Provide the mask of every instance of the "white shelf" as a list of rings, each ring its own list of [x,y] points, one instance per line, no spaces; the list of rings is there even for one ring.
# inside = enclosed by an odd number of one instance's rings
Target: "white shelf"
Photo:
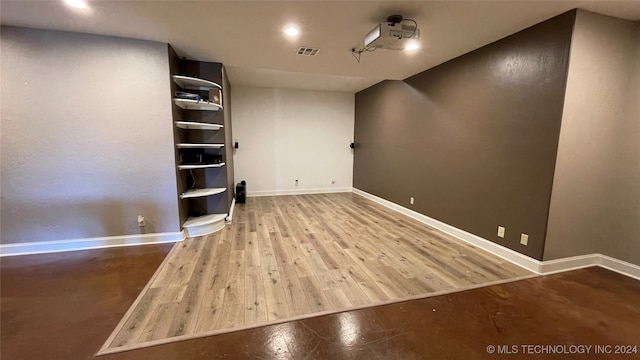
[[[206,168],[216,168],[220,167],[225,166],[225,165],[224,161],[223,163],[215,164],[194,165],[179,165],[178,168],[180,170],[201,169]]]
[[[184,76],[178,75],[173,75],[172,77],[175,83],[179,86],[184,89],[199,90],[209,90],[210,88],[214,88],[223,89],[220,85],[214,82],[202,79]]]
[[[203,143],[205,144],[199,143],[179,143],[175,145],[179,148],[220,148],[224,147],[224,144],[213,144]]]
[[[189,237],[200,236],[206,235],[222,229],[225,225],[225,220],[228,214],[211,214],[197,217],[189,217],[185,223],[183,224],[183,228],[186,230]]]
[[[201,197],[209,196],[218,194],[222,193],[226,191],[226,188],[204,188],[202,189],[191,189],[180,195],[180,198],[183,199]]]
[[[224,125],[216,124],[204,123],[196,122],[180,121],[176,121],[175,123],[178,128],[186,129],[207,130],[219,130],[224,127],[222,126]]]
[[[198,101],[189,99],[174,98],[174,103],[178,106],[183,109],[190,110],[217,111],[222,109],[222,106],[212,103],[207,102],[202,100]]]

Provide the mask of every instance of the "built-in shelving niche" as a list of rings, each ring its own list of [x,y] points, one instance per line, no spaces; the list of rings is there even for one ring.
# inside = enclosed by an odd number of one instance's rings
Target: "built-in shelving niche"
[[[174,129],[175,156],[177,183],[177,198],[179,202],[180,223],[190,236],[199,236],[221,229],[228,214],[233,196],[233,185],[232,156],[226,151],[231,151],[230,117],[226,109],[228,102],[228,80],[224,77],[222,64],[179,59],[171,47],[169,47],[170,58],[172,106]],[[201,149],[207,155],[221,155],[222,163],[198,165],[180,165],[180,152]],[[176,99],[174,95],[177,90],[199,95],[203,99],[208,99],[208,91],[211,87],[222,91],[222,106],[201,101]]]

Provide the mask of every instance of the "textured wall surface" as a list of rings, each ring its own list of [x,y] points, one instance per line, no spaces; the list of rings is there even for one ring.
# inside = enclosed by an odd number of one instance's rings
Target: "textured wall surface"
[[[575,13],[570,12],[549,20],[402,81],[386,81],[356,94],[354,187],[383,198],[538,259],[542,258],[562,109],[571,36]],[[498,225],[506,226],[506,238],[497,237]],[[520,244],[521,232],[529,235],[528,247]],[[410,197],[415,197],[415,204],[410,204]]]
[[[344,189],[352,186],[353,157],[349,145],[353,138],[354,110],[354,95],[349,93],[333,92],[292,90],[238,86],[233,86],[232,91],[233,137],[239,140],[239,149],[235,151],[234,160],[236,181],[247,180],[247,191],[249,195],[269,192],[288,191]],[[295,185],[295,179],[299,180],[298,186]],[[331,184],[331,179],[335,179],[335,183]]]
[[[592,253],[600,253],[640,265],[640,107],[640,24],[583,11],[578,11],[572,45],[566,95],[545,250],[545,260]]]
[[[167,44],[91,35],[10,27],[1,28],[1,180],[2,188],[1,211],[1,243],[30,242],[179,231],[173,145]],[[137,214],[145,215],[147,224],[143,231],[137,225]]]

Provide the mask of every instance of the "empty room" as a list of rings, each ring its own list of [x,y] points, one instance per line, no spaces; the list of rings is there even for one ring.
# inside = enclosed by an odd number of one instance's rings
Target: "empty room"
[[[640,358],[640,1],[119,1],[87,0],[1,1],[0,6],[0,353],[3,359],[626,359]]]

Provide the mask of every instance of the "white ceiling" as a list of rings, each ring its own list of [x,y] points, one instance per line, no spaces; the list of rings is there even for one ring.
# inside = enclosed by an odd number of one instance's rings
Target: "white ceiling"
[[[232,84],[355,92],[385,79],[403,79],[568,10],[577,7],[630,20],[640,20],[640,1],[360,1],[89,1],[89,8],[83,11],[72,10],[59,1],[2,1],[0,5],[0,20],[2,24],[127,37],[170,43],[181,56],[196,60],[221,62],[225,64]],[[398,14],[417,20],[421,33],[421,49],[414,53],[383,50],[363,54],[361,62],[357,64],[349,49],[361,45],[365,34],[390,14]],[[281,28],[290,23],[299,25],[302,34],[295,40],[284,38]],[[295,55],[299,46],[319,47],[321,51],[315,58]]]

